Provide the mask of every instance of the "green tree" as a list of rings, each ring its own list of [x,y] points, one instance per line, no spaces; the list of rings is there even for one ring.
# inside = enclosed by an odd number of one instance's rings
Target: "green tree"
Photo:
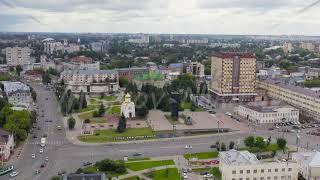
[[[286,139],[282,138],[278,138],[277,140],[277,144],[279,148],[280,149],[284,151],[286,147],[287,142]]]
[[[126,119],[124,115],[125,114],[122,114],[119,120],[119,121],[117,129],[118,134],[119,133],[123,133],[126,129]]]
[[[106,109],[105,111],[105,105],[104,107],[103,103],[101,103],[99,109],[98,113],[100,118],[101,117],[105,114]]]
[[[68,125],[69,129],[74,129],[76,122],[76,121],[73,117],[69,117],[68,120]]]
[[[145,104],[144,100],[145,100],[143,96],[139,96],[135,106],[136,108],[136,113],[138,117],[142,117],[143,118],[148,114],[148,110]]]
[[[127,78],[123,77],[120,77],[119,80],[119,86],[122,87],[126,87],[127,86],[129,82]]]
[[[87,102],[85,93],[81,90],[79,98],[79,103],[80,109],[86,108],[87,106]]]
[[[18,65],[17,67],[16,65],[16,72],[19,77],[20,75],[20,74],[23,70],[21,66],[22,65]]]
[[[51,79],[50,75],[47,71],[43,73],[42,74],[42,80],[43,84],[47,84],[51,83]]]
[[[221,145],[221,151],[226,151],[226,146],[224,142],[222,142]]]
[[[62,177],[60,176],[54,176],[49,179],[51,180],[62,180]]]
[[[255,146],[261,149],[263,149],[266,145],[266,144],[263,137],[258,136],[257,138],[256,136],[255,142]]]
[[[255,138],[253,136],[249,136],[244,140],[244,144],[248,147],[254,147],[255,145]]]
[[[232,149],[234,149],[235,143],[232,141],[230,141],[229,146],[230,151]]]

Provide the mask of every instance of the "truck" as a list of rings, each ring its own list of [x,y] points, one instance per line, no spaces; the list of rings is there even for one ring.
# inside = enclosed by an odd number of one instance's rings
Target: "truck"
[[[41,145],[40,143],[41,147],[45,147],[46,142],[46,138],[44,137],[42,137],[41,140]]]

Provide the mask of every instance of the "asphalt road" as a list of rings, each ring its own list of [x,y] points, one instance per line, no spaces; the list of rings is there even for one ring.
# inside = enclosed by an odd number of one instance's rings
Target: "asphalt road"
[[[250,133],[238,133],[213,135],[209,137],[193,137],[185,139],[171,139],[167,141],[159,141],[130,144],[106,145],[91,145],[87,146],[81,145],[74,145],[67,141],[65,137],[65,131],[55,129],[58,125],[62,126],[62,116],[58,107],[58,103],[53,93],[49,91],[44,87],[39,85],[32,85],[37,93],[37,100],[40,113],[45,115],[42,119],[41,115],[38,120],[38,124],[42,129],[36,131],[38,138],[34,139],[29,137],[20,157],[13,164],[16,170],[20,172],[18,176],[11,179],[22,180],[47,180],[52,176],[57,174],[60,170],[64,170],[70,173],[81,167],[83,162],[89,161],[92,162],[106,158],[115,159],[121,159],[125,156],[129,156],[135,153],[141,153],[145,156],[169,156],[193,152],[207,151],[211,150],[210,145],[215,144],[216,141],[222,141],[227,144],[232,140],[241,147],[243,138],[249,135],[260,135],[266,137],[272,136],[273,141],[279,137],[283,137],[287,139],[289,145],[296,145],[296,135],[292,133],[265,132],[261,131]],[[318,149],[318,144],[320,144],[320,137],[303,134],[300,137],[299,147]],[[39,154],[40,144],[39,146],[40,138],[44,133],[48,134],[46,147],[43,154]],[[39,168],[44,161],[46,156],[50,159],[45,168]],[[185,145],[192,145],[193,149],[184,149]],[[42,172],[38,175],[34,175],[37,168]],[[36,153],[36,158],[32,159],[30,155]],[[0,176],[0,179],[8,179],[8,176]],[[53,122],[44,122],[48,119]]]

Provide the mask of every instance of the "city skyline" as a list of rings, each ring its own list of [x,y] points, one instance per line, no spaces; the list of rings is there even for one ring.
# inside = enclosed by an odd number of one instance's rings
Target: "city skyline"
[[[8,1],[6,0],[0,0],[0,19],[2,23],[0,26],[0,31],[5,32],[93,32],[122,33],[155,33],[190,34],[217,34],[264,35],[268,34],[273,35],[289,34],[304,35],[319,35],[318,32],[320,25],[317,21],[320,15],[316,13],[320,8],[318,4],[320,1],[310,0],[305,1],[297,0],[282,0],[274,2],[270,2],[265,0],[258,1],[248,0],[243,1],[235,0],[226,2],[221,0],[212,2],[207,0],[194,0],[189,3],[185,3],[181,0],[170,1],[168,0],[158,1],[154,0],[148,1],[110,1],[106,0],[84,1],[66,1],[66,0],[38,2],[33,0],[26,2],[19,0]]]

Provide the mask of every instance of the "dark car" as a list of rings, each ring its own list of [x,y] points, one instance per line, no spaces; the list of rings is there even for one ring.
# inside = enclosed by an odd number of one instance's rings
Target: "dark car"
[[[67,171],[62,170],[61,169],[58,173],[59,176],[61,176],[67,173],[65,172]]]
[[[37,135],[33,135],[33,138],[37,138]]]
[[[46,163],[42,163],[40,167],[42,168],[46,167]]]
[[[83,162],[83,166],[88,166],[93,164],[90,162]]]
[[[211,145],[210,148],[217,148],[217,145]]]
[[[141,156],[143,154],[139,153],[136,153],[132,154],[132,156]]]

